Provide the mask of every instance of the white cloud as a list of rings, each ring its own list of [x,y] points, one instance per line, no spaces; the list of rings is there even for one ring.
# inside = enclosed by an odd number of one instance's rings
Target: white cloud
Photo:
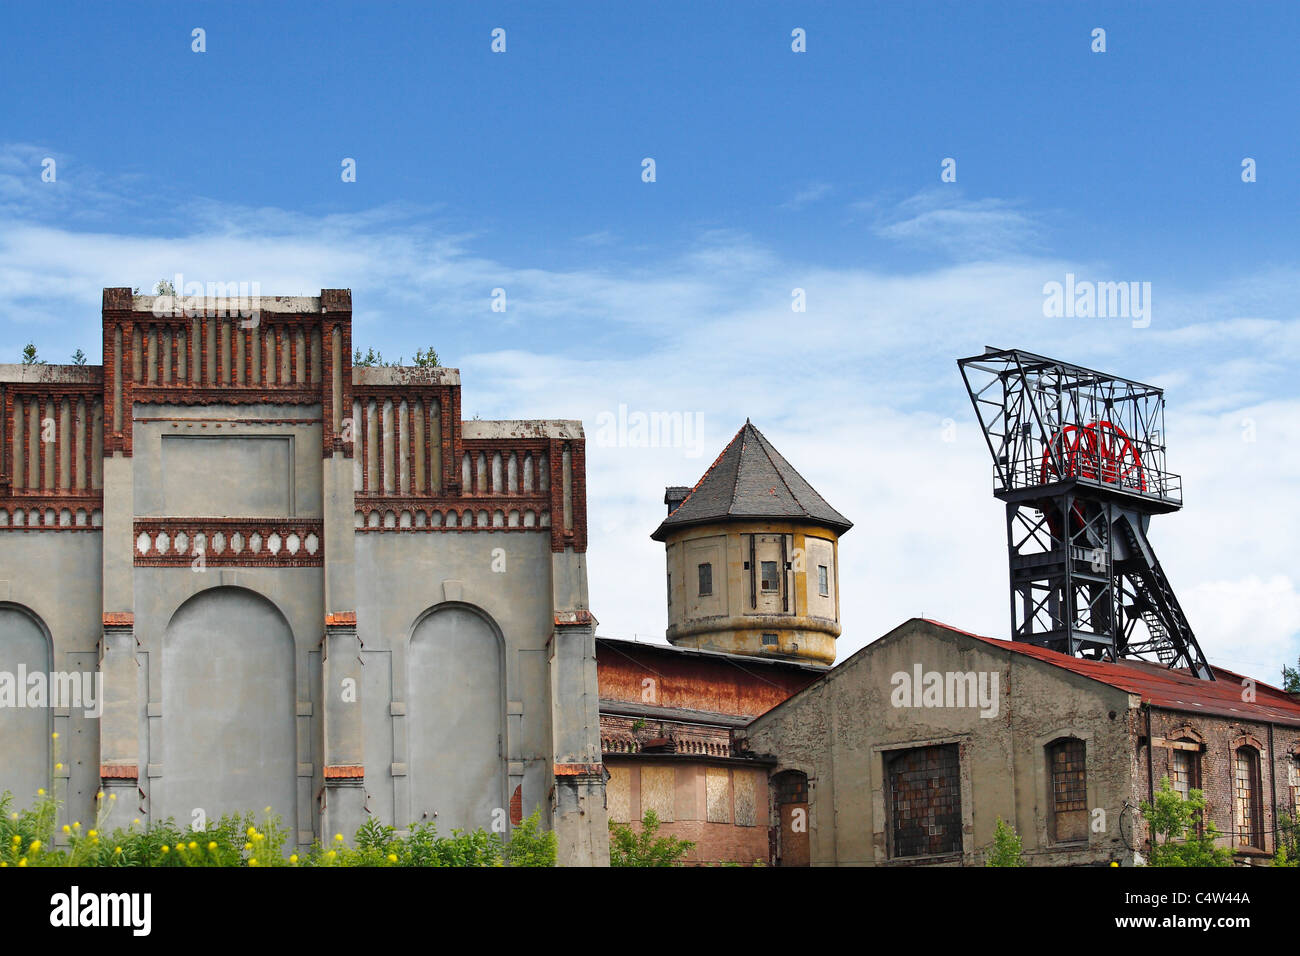
[[[856,523],[842,543],[842,658],[910,616],[923,614],[996,637],[1008,632],[1003,506],[991,496],[991,466],[954,362],[989,345],[1016,346],[1169,386],[1170,466],[1185,475],[1185,512],[1154,519],[1151,537],[1211,659],[1258,661],[1264,681],[1299,651],[1293,543],[1299,539],[1300,396],[1289,374],[1298,339],[1294,299],[1269,284],[1294,285],[1294,275],[1275,270],[1233,285],[1254,290],[1249,314],[1215,290],[1213,315],[1197,297],[1169,294],[1153,327],[1139,331],[1114,320],[1048,320],[1042,316],[1042,285],[1080,268],[1060,261],[1008,255],[900,274],[867,268],[828,268],[793,260],[750,236],[721,230],[621,266],[592,261],[599,242],[586,243],[569,268],[542,269],[498,261],[477,251],[487,240],[429,222],[430,211],[391,206],[356,214],[320,216],[192,202],[164,236],[53,226],[0,196],[0,354],[12,360],[28,337],[98,356],[100,289],[110,285],[145,286],[178,270],[199,280],[258,280],[265,294],[303,294],[328,286],[353,289],[357,344],[407,356],[430,343],[463,372],[466,416],[582,418],[593,437],[598,414],[619,408],[700,414],[703,450],[588,447],[591,599],[606,634],[661,635],[665,624],[662,547],[647,537],[663,517],[663,485],[694,482],[748,415],[827,500]],[[994,201],[942,203],[919,197],[881,227],[890,235],[985,250],[1006,249],[1033,232],[1030,214]],[[487,308],[491,288],[505,287],[510,305],[504,317]],[[790,311],[794,287],[807,290],[808,312]],[[1242,419],[1255,421],[1255,443],[1242,442]],[[601,254],[620,251],[620,239],[601,236]],[[941,440],[946,417],[957,422],[955,442]]]

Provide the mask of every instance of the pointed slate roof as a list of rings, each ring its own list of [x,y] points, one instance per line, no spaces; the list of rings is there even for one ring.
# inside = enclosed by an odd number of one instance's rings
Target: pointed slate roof
[[[662,541],[672,529],[708,522],[753,519],[788,519],[809,521],[843,532],[852,527],[852,523],[830,506],[748,420],[688,495],[651,535],[652,539]]]

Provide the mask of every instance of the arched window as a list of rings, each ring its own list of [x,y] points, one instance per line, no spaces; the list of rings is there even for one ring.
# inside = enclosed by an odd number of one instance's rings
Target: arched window
[[[1048,769],[1050,777],[1051,838],[1056,843],[1086,842],[1088,838],[1086,747],[1084,740],[1073,737],[1064,737],[1052,742],[1047,748]]]
[[[1242,847],[1263,849],[1263,827],[1262,804],[1260,797],[1260,756],[1258,750],[1250,746],[1241,746],[1236,751],[1234,757],[1234,822],[1237,832],[1237,844]]]

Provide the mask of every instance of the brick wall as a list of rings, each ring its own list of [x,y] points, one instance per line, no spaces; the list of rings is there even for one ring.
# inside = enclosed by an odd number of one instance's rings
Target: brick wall
[[[1155,746],[1151,752],[1153,787],[1158,790],[1163,776],[1174,777],[1173,751],[1168,742],[1192,743],[1200,748],[1200,787],[1205,793],[1208,817],[1223,835],[1221,845],[1237,848],[1244,860],[1274,853],[1276,846],[1274,835],[1278,804],[1284,809],[1294,806],[1293,778],[1295,753],[1300,749],[1300,728],[1273,724],[1272,745],[1270,750],[1270,724],[1153,709],[1151,731]],[[1260,750],[1258,799],[1262,806],[1264,848],[1262,853],[1238,848],[1234,764],[1236,749],[1244,743],[1255,746]],[[1140,786],[1139,800],[1148,800],[1146,746],[1139,746],[1136,780]]]

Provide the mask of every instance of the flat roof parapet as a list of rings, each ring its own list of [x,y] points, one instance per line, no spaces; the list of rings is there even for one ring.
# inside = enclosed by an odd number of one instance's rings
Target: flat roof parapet
[[[462,421],[462,439],[546,438],[580,440],[584,438],[582,422],[574,420],[491,420],[471,419]]]
[[[101,384],[103,380],[103,371],[101,365],[11,364],[0,363],[0,383],[31,384]]]
[[[376,386],[424,386],[437,385],[456,386],[461,384],[460,373],[457,368],[402,366],[362,366],[352,365],[353,385]]]

